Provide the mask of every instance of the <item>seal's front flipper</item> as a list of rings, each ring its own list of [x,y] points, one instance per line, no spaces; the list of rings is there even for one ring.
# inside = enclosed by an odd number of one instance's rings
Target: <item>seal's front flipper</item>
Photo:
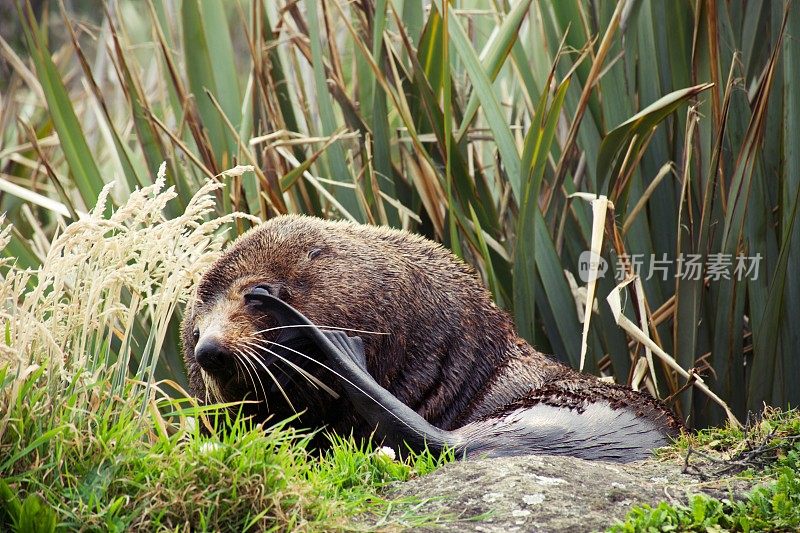
[[[381,386],[375,380],[367,371],[363,343],[359,337],[350,337],[342,331],[323,331],[323,335],[327,338],[334,350],[326,350],[322,347],[328,357],[329,363],[337,370],[350,399],[361,415],[371,425],[375,426],[378,437],[385,439],[395,446],[401,446],[404,442],[417,451],[427,448],[437,453],[446,447],[454,448],[458,446],[455,436],[448,432],[435,427]]]
[[[345,356],[358,366],[362,372],[368,373],[365,351],[362,339],[358,336],[349,336],[343,331],[323,331],[323,333],[341,352],[341,354]]]
[[[446,448],[460,448],[460,440],[451,433],[434,427],[412,409],[401,402],[388,391],[379,385],[367,371],[363,343],[359,337],[349,337],[342,331],[322,331],[301,313],[263,288],[255,287],[245,294],[246,302],[256,304],[274,316],[281,326],[301,325],[296,329],[315,343],[326,357],[359,413],[369,424],[374,426],[378,437],[385,439],[398,446],[405,442],[417,451],[427,448],[436,452]]]

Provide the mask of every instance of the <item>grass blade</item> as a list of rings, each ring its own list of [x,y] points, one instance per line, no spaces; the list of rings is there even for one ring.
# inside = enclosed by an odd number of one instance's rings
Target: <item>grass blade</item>
[[[84,206],[88,209],[93,207],[104,185],[103,181],[86,140],[72,105],[71,99],[51,58],[42,34],[34,17],[30,4],[26,4],[26,8],[19,8],[19,14],[29,51],[42,87],[54,127],[59,136],[60,144],[71,171],[74,183],[80,193]]]

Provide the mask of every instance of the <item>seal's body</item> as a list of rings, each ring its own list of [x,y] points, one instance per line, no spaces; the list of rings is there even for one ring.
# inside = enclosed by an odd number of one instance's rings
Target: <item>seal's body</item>
[[[275,421],[301,411],[298,423],[307,428],[327,427],[342,434],[371,435],[378,424],[378,435],[391,440],[413,441],[420,434],[426,443],[440,438],[445,445],[489,440],[500,453],[547,452],[622,460],[639,458],[680,428],[673,416],[651,397],[578,373],[536,351],[517,335],[510,317],[494,304],[472,269],[432,241],[398,230],[297,216],[282,216],[271,220],[240,237],[202,278],[181,330],[192,392],[203,400],[226,402],[249,398],[248,413],[262,420],[271,415]],[[332,348],[318,336],[340,327],[343,339],[359,335],[358,346],[339,338],[339,348]],[[382,417],[393,409],[403,411],[399,416]],[[287,303],[285,308],[266,299]]]

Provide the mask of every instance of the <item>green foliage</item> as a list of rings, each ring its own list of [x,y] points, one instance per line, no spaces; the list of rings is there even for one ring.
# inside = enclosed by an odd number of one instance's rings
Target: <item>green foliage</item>
[[[335,487],[346,490],[363,485],[379,487],[391,481],[404,481],[413,477],[425,475],[432,472],[444,464],[455,459],[453,452],[444,452],[438,456],[426,451],[422,453],[409,452],[400,460],[395,460],[395,452],[387,447],[375,450],[371,442],[357,442],[352,437],[346,439],[336,435],[329,435],[335,447],[320,460],[319,470],[335,480]]]
[[[749,422],[744,428],[727,425],[723,427],[709,428],[692,433],[684,433],[675,440],[670,448],[665,449],[661,452],[668,455],[677,453],[684,456],[692,450],[699,450],[712,453],[724,450],[728,458],[739,462],[742,466],[741,470],[749,466],[745,473],[751,470],[769,474],[776,468],[787,467],[799,470],[798,458],[800,454],[800,413],[797,409],[783,410],[768,407],[757,420]]]
[[[693,496],[688,505],[674,505],[663,501],[654,508],[648,505],[636,506],[629,512],[624,521],[609,530],[618,533],[674,531],[796,531],[800,526],[800,422],[800,415],[796,409],[787,411],[768,409],[760,420],[743,429],[735,427],[709,428],[692,435],[682,435],[670,448],[659,452],[665,454],[679,453],[685,456],[690,447],[712,454],[716,450],[724,450],[729,459],[754,467],[741,473],[742,476],[757,476],[761,482],[742,500],[718,499],[701,494]]]
[[[342,528],[348,515],[384,513],[387,523],[427,520],[413,512],[416,502],[394,502],[390,513],[377,491],[385,484],[419,475],[450,459],[426,454],[412,454],[400,461],[351,440],[335,439],[331,449],[319,458],[307,448],[308,435],[288,429],[282,422],[265,431],[214,407],[188,409],[184,402],[161,397],[143,420],[139,417],[134,386],[128,386],[126,400],[102,401],[109,392],[107,381],[87,384],[102,407],[95,411],[74,412],[81,390],[65,390],[55,406],[48,395],[24,396],[27,400],[12,402],[7,430],[0,442],[1,456],[13,458],[0,467],[0,526],[23,532],[53,531],[56,525],[69,529],[81,527],[109,531],[173,529],[186,526],[200,530],[298,530],[326,530]],[[224,432],[208,434],[198,424],[189,424],[186,413],[198,415],[197,421],[218,415],[227,420]],[[30,376],[19,390],[20,396],[46,379],[39,374]]]
[[[5,481],[0,478],[0,524],[9,524],[15,533],[51,533],[55,531],[57,523],[56,512],[36,494],[29,494],[21,503]]]
[[[663,502],[654,508],[648,505],[637,507],[630,511],[623,523],[613,526],[610,531],[617,533],[678,531],[741,531],[746,533],[752,531],[796,531],[800,526],[800,477],[795,469],[784,467],[779,472],[775,483],[765,487],[756,488],[744,501],[720,500],[703,495],[695,495],[688,506],[670,504]]]

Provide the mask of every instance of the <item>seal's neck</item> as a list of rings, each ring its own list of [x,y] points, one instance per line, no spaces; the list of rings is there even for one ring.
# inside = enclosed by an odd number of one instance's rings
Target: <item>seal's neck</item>
[[[473,398],[468,409],[459,417],[458,424],[462,425],[486,416],[539,387],[546,382],[556,376],[562,376],[566,373],[571,372],[569,368],[536,350],[523,339],[516,336],[505,349],[508,356],[502,364],[498,366],[479,392]]]

